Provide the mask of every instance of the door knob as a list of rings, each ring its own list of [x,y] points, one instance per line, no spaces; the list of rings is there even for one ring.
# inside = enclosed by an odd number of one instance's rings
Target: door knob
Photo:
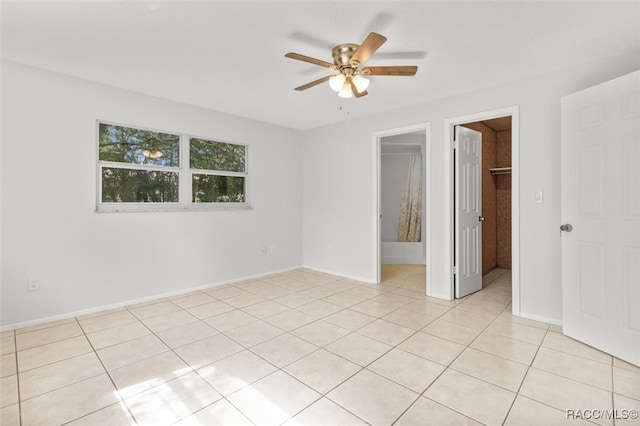
[[[565,224],[560,226],[560,230],[566,232],[571,232],[573,228],[571,224]]]
[[[485,220],[485,217],[483,216],[479,216],[478,220],[481,221],[481,222]]]

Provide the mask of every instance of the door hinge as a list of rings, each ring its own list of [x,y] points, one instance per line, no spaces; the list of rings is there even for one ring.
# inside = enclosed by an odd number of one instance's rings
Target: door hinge
[[[453,147],[454,149],[458,149],[458,141],[454,139],[453,142]]]
[[[453,269],[453,273],[454,275],[458,273],[458,267],[454,265],[452,269]]]

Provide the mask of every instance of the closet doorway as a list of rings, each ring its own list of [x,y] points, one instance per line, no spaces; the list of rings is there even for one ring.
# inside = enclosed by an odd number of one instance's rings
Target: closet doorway
[[[480,266],[483,279],[483,287],[498,277],[509,283],[513,314],[519,315],[519,194],[518,189],[519,175],[518,171],[519,147],[518,139],[519,131],[519,110],[517,106],[445,120],[445,141],[451,147],[450,156],[450,179],[451,233],[451,285],[450,290],[451,300],[455,297],[455,288],[457,268],[455,250],[458,243],[455,214],[458,207],[455,202],[456,197],[454,136],[457,125],[482,133],[482,155],[480,179],[482,196],[482,210],[479,218],[482,222],[482,229]]]
[[[511,179],[512,168],[511,149],[512,131],[511,116],[507,116],[463,124],[462,126],[482,133],[482,165],[481,169],[482,203],[482,240],[481,273],[483,278],[483,288],[487,283],[487,275],[495,269],[511,271],[512,260],[511,231],[511,194],[512,190]]]
[[[426,294],[427,284],[427,237],[428,233],[427,216],[428,211],[427,194],[427,153],[428,125],[421,125],[392,130],[381,134],[377,134],[376,141],[378,211],[377,230],[377,280],[379,284],[401,288]]]

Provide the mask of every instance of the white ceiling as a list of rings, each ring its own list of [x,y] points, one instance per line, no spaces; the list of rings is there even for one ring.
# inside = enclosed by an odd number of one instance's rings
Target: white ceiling
[[[492,1],[398,1],[178,1],[1,1],[2,58],[163,98],[303,130],[487,87],[619,54],[638,54],[640,47],[640,2]],[[285,58],[284,54],[291,51],[331,62],[331,47],[343,43],[359,43],[373,30],[389,38],[366,65],[419,65],[416,77],[372,77],[368,97],[342,100],[325,84],[297,93],[293,88],[331,73],[324,68]]]

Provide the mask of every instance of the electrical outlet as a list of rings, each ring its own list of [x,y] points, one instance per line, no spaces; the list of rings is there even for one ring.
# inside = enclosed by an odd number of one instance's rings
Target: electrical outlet
[[[328,253],[332,253],[333,251],[333,247],[332,245],[328,245],[327,247],[327,251]]]
[[[260,254],[261,256],[265,256],[267,253],[267,248],[266,246],[262,246],[260,249]]]
[[[39,280],[30,278],[28,281],[28,285],[27,290],[30,291],[36,291],[40,290],[40,285]]]
[[[271,245],[269,249],[269,254],[271,255],[275,255],[276,253],[276,247],[275,245]]]

